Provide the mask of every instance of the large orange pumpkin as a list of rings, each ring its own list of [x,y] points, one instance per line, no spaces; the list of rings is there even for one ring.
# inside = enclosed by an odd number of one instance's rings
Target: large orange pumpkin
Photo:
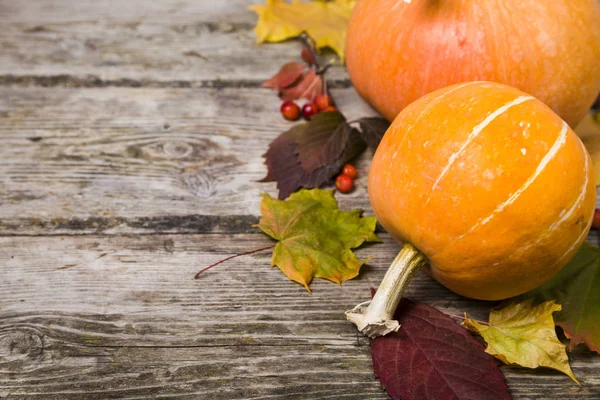
[[[361,96],[390,121],[407,105],[429,92],[455,83],[478,80],[494,81],[513,86],[533,95],[547,104],[572,127],[581,121],[600,90],[600,8],[598,0],[411,0],[358,0],[348,28],[346,51],[348,72],[355,87]]]
[[[596,196],[591,160],[583,144],[567,124],[543,103],[529,95],[507,86],[488,82],[471,82],[451,86],[428,94],[407,107],[400,113],[384,136],[375,154],[369,174],[369,196],[375,213],[381,223],[395,239],[412,244],[429,259],[431,276],[451,290],[471,298],[497,300],[521,294],[545,282],[567,263],[584,240],[591,226]]]

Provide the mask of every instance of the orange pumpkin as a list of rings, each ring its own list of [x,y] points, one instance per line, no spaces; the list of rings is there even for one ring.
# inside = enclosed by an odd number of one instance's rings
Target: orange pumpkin
[[[547,104],[572,127],[582,120],[600,90],[600,8],[598,0],[411,0],[358,0],[349,25],[346,44],[347,68],[352,81],[359,94],[390,121],[407,105],[431,91],[456,83],[478,80],[494,81],[513,86],[533,95]]]
[[[405,108],[394,121],[378,147],[369,172],[369,197],[378,220],[395,239],[412,244],[426,256],[430,264],[429,271],[436,280],[455,292],[471,298],[497,300],[519,295],[545,282],[567,263],[584,240],[590,228],[594,211],[596,194],[591,159],[582,143],[568,125],[541,101],[514,88],[492,82],[469,82],[455,85],[430,93]]]

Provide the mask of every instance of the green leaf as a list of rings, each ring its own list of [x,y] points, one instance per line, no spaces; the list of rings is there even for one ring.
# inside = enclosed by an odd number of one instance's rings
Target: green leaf
[[[318,189],[308,190],[304,189],[293,194],[285,201],[275,199],[264,193],[261,205],[262,217],[259,222],[258,227],[271,237],[279,241],[275,247],[272,258],[272,265],[277,266],[292,280],[302,284],[310,292],[308,285],[313,277],[328,279],[339,284],[343,281],[356,277],[364,261],[360,261],[351,250],[359,246],[364,242],[380,242],[379,238],[374,233],[376,222],[375,217],[360,217],[360,210],[345,212],[339,210],[332,191]]]
[[[556,275],[549,281],[537,288],[518,297],[513,301],[521,301],[525,299],[532,299],[537,303],[549,300],[555,300],[563,306],[562,311],[557,313],[555,317],[556,324],[564,330],[566,336],[571,339],[570,348],[582,342],[593,351],[600,352],[600,249],[591,245],[584,243],[570,262]]]
[[[548,301],[532,307],[532,301],[528,300],[523,302],[511,304],[499,310],[490,310],[489,325],[482,324],[468,318],[462,323],[468,329],[482,336],[488,345],[485,351],[507,364],[516,364],[527,368],[548,367],[564,373],[579,384],[569,365],[565,347],[557,338],[552,313],[561,310],[561,306],[553,301]]]

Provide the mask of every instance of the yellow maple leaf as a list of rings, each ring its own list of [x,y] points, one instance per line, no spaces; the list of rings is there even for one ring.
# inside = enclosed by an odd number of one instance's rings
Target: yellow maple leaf
[[[462,323],[468,329],[482,336],[487,344],[486,352],[492,355],[506,364],[516,364],[527,368],[548,367],[562,372],[579,384],[569,365],[565,346],[557,338],[552,313],[562,309],[561,305],[557,304],[553,301],[548,301],[533,307],[531,299],[520,303],[513,303],[502,309],[490,311],[489,325],[485,325],[468,318]]]
[[[335,51],[343,62],[345,49],[345,41],[348,23],[356,0],[334,0],[325,2],[319,1],[308,1],[294,0],[290,3],[284,0],[266,0],[265,5],[253,5],[249,8],[257,13],[259,17],[255,29],[258,43],[267,42],[278,42],[295,37],[305,32],[315,41],[318,49],[328,47]]]
[[[575,129],[576,132],[583,142],[591,156],[595,175],[595,182],[597,186],[600,185],[600,111],[593,114],[588,114],[585,118]]]

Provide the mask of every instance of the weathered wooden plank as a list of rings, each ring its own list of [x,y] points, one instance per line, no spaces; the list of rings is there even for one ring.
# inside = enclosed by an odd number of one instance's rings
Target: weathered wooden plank
[[[278,111],[279,100],[271,91],[264,89],[142,89],[120,88],[103,89],[31,88],[0,88],[0,234],[7,235],[114,233],[154,233],[249,232],[259,213],[260,191],[275,194],[275,185],[255,182],[266,175],[262,157],[270,141],[293,124],[283,120]],[[337,196],[344,209],[359,207],[371,212],[366,191],[366,174],[372,153],[368,150],[357,164],[360,174],[354,193]],[[358,99],[353,89],[335,89],[333,94],[339,106],[350,120],[375,113]]]
[[[375,256],[359,277],[339,287],[330,282],[316,279],[310,295],[300,286],[286,279],[278,269],[269,267],[270,253],[265,252],[232,260],[206,273],[199,281],[191,278],[200,267],[237,252],[267,245],[271,242],[264,235],[242,234],[238,235],[173,235],[38,237],[30,238],[0,237],[0,262],[3,278],[0,283],[0,398],[100,398],[130,398],[169,397],[224,399],[304,398],[384,399],[377,382],[373,380],[368,343],[344,317],[343,310],[369,297],[369,287],[376,286],[399,248],[389,236],[382,235],[384,243],[359,249],[360,257]],[[516,399],[552,398],[591,399],[600,397],[599,357],[579,347],[571,356],[572,368],[584,386],[576,386],[565,376],[553,371],[503,368]],[[446,290],[423,273],[417,276],[406,295],[453,314],[466,312],[478,318],[486,318],[487,309],[494,303],[467,300]]]
[[[152,2],[139,0],[126,2],[85,0],[76,2],[67,0],[14,2],[9,0],[0,0],[0,64],[0,82],[63,84],[69,84],[69,79],[48,80],[44,77],[71,77],[70,84],[107,84],[133,86],[160,83],[177,86],[193,84],[198,85],[207,80],[217,84],[223,80],[235,80],[240,85],[256,85],[276,71],[284,63],[299,58],[299,44],[293,42],[271,45],[256,46],[252,29],[256,19],[255,14],[247,9],[248,5],[261,2],[250,0],[219,1],[175,0]],[[341,66],[335,66],[328,75],[330,79],[347,80],[347,74]],[[39,79],[22,80],[23,76]]]
[[[267,246],[274,242],[263,234],[205,234],[201,235],[164,235],[40,237],[0,237],[1,250],[0,259],[4,274],[0,285],[2,313],[29,313],[42,309],[69,313],[150,314],[161,318],[190,312],[196,317],[210,312],[213,320],[230,320],[230,316],[219,314],[228,311],[238,316],[235,323],[254,322],[257,314],[271,315],[266,320],[276,323],[284,321],[338,319],[332,315],[370,295],[369,288],[376,287],[381,276],[400,247],[385,234],[381,234],[386,244],[368,245],[359,251],[361,257],[374,256],[361,279],[350,281],[340,287],[328,281],[316,280],[313,284],[313,294],[309,295],[301,285],[289,282],[276,268],[269,268],[270,252],[266,251],[230,261],[206,273],[198,281],[192,278],[199,269],[232,254]],[[449,292],[437,284],[419,292],[424,300],[437,305],[448,304],[451,300],[465,304],[465,300],[457,296],[449,296]],[[431,282],[424,274],[418,279],[414,289]],[[228,336],[215,336],[217,343],[227,344]],[[328,332],[314,331],[323,339]],[[365,286],[359,291],[358,284]]]
[[[246,231],[258,213],[261,191],[275,193],[274,184],[256,183],[267,173],[261,157],[272,139],[293,125],[281,117],[278,110],[279,100],[272,91],[264,89],[85,89],[1,88],[0,95],[0,234],[90,233],[165,232]],[[370,108],[358,100],[353,89],[336,89],[332,94],[349,119],[374,114]],[[369,208],[366,193],[366,174],[362,173],[354,194],[338,197],[344,206]],[[367,170],[370,157],[369,152],[358,164],[360,170]],[[228,215],[225,220],[215,216]]]
[[[246,346],[225,348],[116,348],[100,349],[73,347],[64,344],[54,345],[50,343],[43,353],[49,357],[56,356],[62,360],[62,373],[55,372],[57,367],[52,368],[51,362],[22,374],[20,379],[0,386],[8,398],[77,399],[104,399],[191,398],[225,400],[234,399],[302,398],[319,399],[388,399],[373,379],[369,360],[364,357],[364,347],[343,346],[339,347],[312,346],[283,348],[273,347]]]

